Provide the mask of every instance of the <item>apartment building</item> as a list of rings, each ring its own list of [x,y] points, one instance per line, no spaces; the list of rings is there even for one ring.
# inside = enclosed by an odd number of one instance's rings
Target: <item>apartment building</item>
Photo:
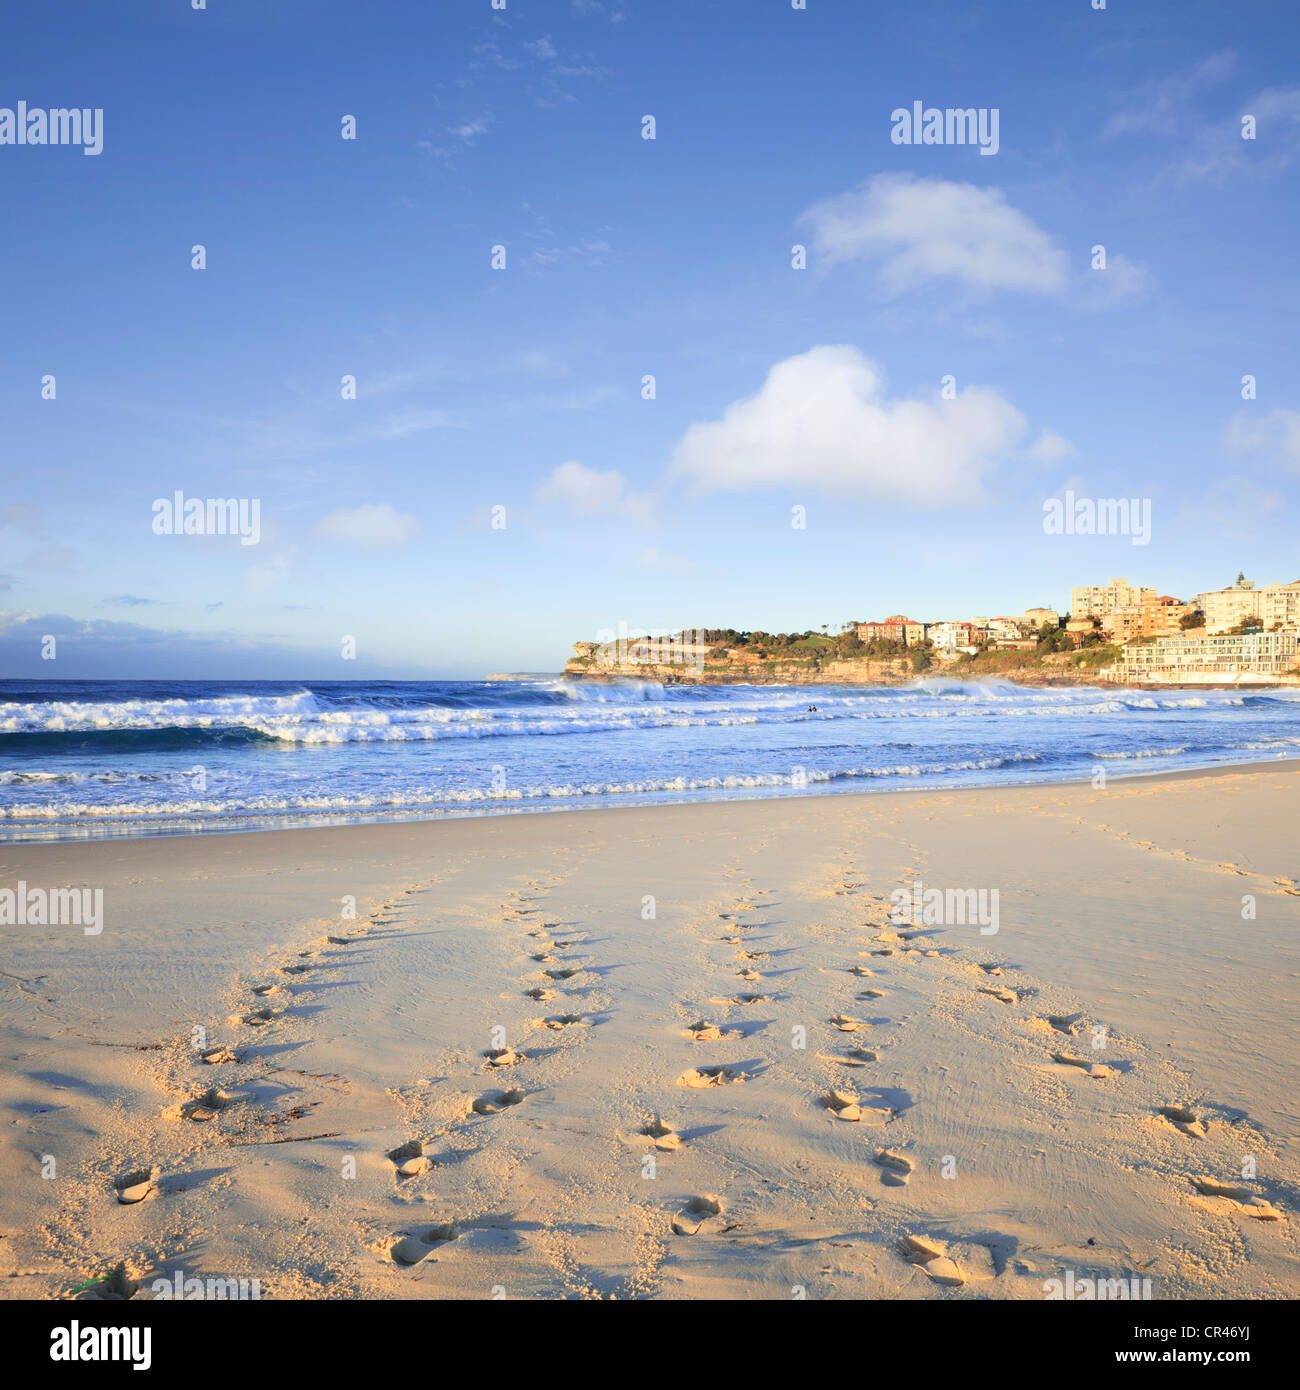
[[[1236,625],[1245,618],[1257,618],[1265,629],[1300,627],[1300,580],[1289,583],[1273,583],[1258,589],[1251,581],[1243,580],[1229,588],[1197,594],[1197,605],[1205,613],[1207,634],[1221,633]]]
[[[1140,608],[1147,602],[1154,602],[1159,598],[1155,587],[1131,585],[1126,578],[1113,578],[1108,585],[1094,586],[1076,586],[1071,589],[1070,617],[1078,619],[1093,616],[1102,617],[1115,609]]]
[[[1060,627],[1060,617],[1056,610],[1041,607],[1026,610],[1022,616],[1022,621],[1036,631],[1046,624],[1054,628]]]
[[[976,645],[979,639],[978,631],[974,623],[958,621],[949,621],[929,625],[927,635],[937,649],[954,652],[959,649]]]
[[[1129,605],[1111,609],[1100,614],[1101,630],[1108,641],[1118,643],[1180,632],[1182,615],[1192,611],[1192,605],[1184,604],[1181,600],[1169,595],[1157,596],[1153,594],[1140,605]]]
[[[925,640],[927,633],[927,624],[913,620],[903,615],[895,615],[881,622],[865,622],[857,625],[857,637],[864,642],[882,639],[898,642],[908,646],[918,645]]]
[[[1113,671],[1118,679],[1127,680],[1232,677],[1244,674],[1281,675],[1291,671],[1300,663],[1300,633],[1293,631],[1263,631],[1233,635],[1201,633],[1159,637],[1151,641],[1126,647]]]

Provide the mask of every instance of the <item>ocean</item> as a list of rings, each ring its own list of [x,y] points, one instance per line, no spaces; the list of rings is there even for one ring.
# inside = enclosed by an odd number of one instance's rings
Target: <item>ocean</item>
[[[586,683],[546,678],[488,682],[0,682],[0,842],[192,833],[627,805],[1092,779],[1100,768],[1110,777],[1294,756],[1300,751],[1300,691],[1172,690],[1158,693],[1110,687],[1035,688],[925,679],[902,687],[662,686],[654,682]]]

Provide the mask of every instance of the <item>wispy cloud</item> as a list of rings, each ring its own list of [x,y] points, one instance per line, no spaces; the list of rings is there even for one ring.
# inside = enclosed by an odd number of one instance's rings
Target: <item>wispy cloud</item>
[[[1265,88],[1229,106],[1220,101],[1220,114],[1210,114],[1207,109],[1217,90],[1237,74],[1237,54],[1227,51],[1212,54],[1191,68],[1148,83],[1129,105],[1112,114],[1102,130],[1103,139],[1134,137],[1169,142],[1178,150],[1163,172],[1175,178],[1221,182],[1241,174],[1271,175],[1284,171],[1300,159],[1300,87]],[[1253,120],[1253,138],[1244,138],[1243,118]]]
[[[1280,408],[1261,413],[1246,407],[1237,411],[1230,420],[1223,436],[1223,445],[1231,454],[1258,458],[1275,465],[1280,464],[1293,470],[1300,470],[1300,412]]]
[[[1133,104],[1116,111],[1107,121],[1102,132],[1103,138],[1137,134],[1187,137],[1189,126],[1197,123],[1193,113],[1195,102],[1205,93],[1230,78],[1238,68],[1236,54],[1230,51],[1222,51],[1208,56],[1188,70],[1150,81],[1135,95]]]
[[[580,516],[608,516],[645,521],[652,516],[653,500],[649,494],[629,492],[625,478],[616,470],[599,471],[591,469],[577,461],[567,461],[554,470],[535,490],[536,500],[544,504],[565,506]]]
[[[440,136],[421,139],[416,142],[418,148],[430,156],[450,166],[454,166],[456,157],[469,149],[491,130],[494,123],[494,116],[490,111],[472,118],[464,119],[445,128]]]
[[[905,175],[881,174],[856,189],[808,208],[797,220],[812,229],[814,252],[828,266],[860,259],[877,263],[880,288],[891,295],[936,282],[956,281],[975,291],[1010,290],[1040,294],[1058,293],[1066,284],[1067,258],[1045,231],[1008,203],[1001,189]]]
[[[419,523],[414,516],[399,512],[391,503],[372,503],[353,508],[338,509],[325,516],[315,527],[315,536],[337,545],[375,550],[390,550],[403,546],[418,533]]]

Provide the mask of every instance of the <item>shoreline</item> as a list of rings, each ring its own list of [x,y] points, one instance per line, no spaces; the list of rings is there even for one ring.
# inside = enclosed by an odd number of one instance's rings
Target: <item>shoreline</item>
[[[1069,780],[1011,781],[949,785],[938,783],[864,790],[784,792],[777,795],[739,795],[717,798],[702,797],[692,801],[621,803],[614,802],[549,809],[543,805],[504,810],[454,810],[441,814],[416,813],[375,818],[351,819],[328,825],[302,824],[230,827],[202,824],[193,829],[162,828],[150,830],[131,825],[122,833],[89,834],[79,833],[55,837],[25,838],[0,834],[0,850],[104,843],[119,844],[156,840],[191,840],[215,837],[280,834],[308,831],[347,830],[501,820],[537,816],[591,815],[601,813],[684,809],[689,807],[759,804],[860,798],[873,800],[894,795],[913,796],[924,794],[975,793],[1018,789],[1091,787],[1091,778]],[[1300,753],[1202,767],[1107,773],[1108,784],[1150,780],[1176,780],[1241,773],[1300,761]],[[105,822],[88,822],[69,828],[83,832]]]

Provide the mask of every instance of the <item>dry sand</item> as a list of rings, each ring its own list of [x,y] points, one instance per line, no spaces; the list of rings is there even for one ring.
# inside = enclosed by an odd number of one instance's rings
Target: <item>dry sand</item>
[[[1049,1278],[1149,1279],[1154,1299],[1298,1295],[1295,1005],[1300,904],[1296,842],[1300,769],[1290,764],[1109,785],[798,799],[122,842],[0,847],[0,886],[102,885],[107,925],[97,938],[70,927],[0,927],[0,1291],[11,1297],[57,1297],[119,1266],[147,1298],[157,1277],[257,1278],[262,1297],[857,1297],[1042,1299]],[[889,922],[890,892],[919,880],[928,888],[998,890],[999,930]]]

